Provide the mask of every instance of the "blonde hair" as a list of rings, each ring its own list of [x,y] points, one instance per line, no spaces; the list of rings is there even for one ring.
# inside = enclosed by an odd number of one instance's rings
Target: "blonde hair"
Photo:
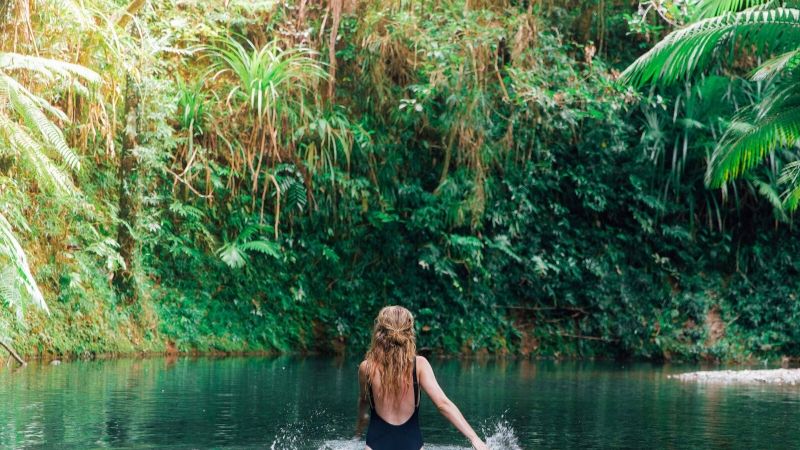
[[[416,345],[413,314],[407,309],[400,306],[388,306],[382,308],[375,320],[371,344],[365,358],[367,362],[367,376],[370,384],[378,374],[381,380],[380,393],[383,398],[390,399],[399,399],[407,388],[411,385],[413,365],[416,355]]]

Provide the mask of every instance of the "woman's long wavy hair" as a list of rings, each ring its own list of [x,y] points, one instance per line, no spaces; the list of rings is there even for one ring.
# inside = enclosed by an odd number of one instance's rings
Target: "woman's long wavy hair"
[[[413,314],[407,309],[400,306],[389,306],[382,308],[375,320],[371,344],[366,356],[367,366],[367,374],[370,384],[378,375],[380,379],[380,395],[387,399],[399,399],[412,384],[412,373],[414,360],[416,356],[416,345]]]

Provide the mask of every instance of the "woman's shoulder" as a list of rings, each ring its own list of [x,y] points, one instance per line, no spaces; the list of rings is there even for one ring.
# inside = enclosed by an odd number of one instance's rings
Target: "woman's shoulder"
[[[368,378],[368,361],[364,360],[359,364],[358,371],[358,377],[361,382],[365,382]]]

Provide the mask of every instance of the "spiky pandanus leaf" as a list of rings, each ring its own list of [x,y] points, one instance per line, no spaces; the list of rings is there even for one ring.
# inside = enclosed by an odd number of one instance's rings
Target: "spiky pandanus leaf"
[[[672,32],[628,67],[623,74],[623,79],[632,84],[640,86],[653,82],[667,84],[674,82],[692,73],[697,69],[707,64],[714,52],[734,39],[739,39],[741,44],[751,44],[759,48],[780,49],[784,47],[796,48],[800,38],[800,10],[789,8],[779,8],[767,10],[748,10],[736,13],[727,13],[720,16],[704,19]]]
[[[327,73],[320,62],[315,59],[315,51],[306,48],[282,49],[277,41],[273,41],[259,48],[249,41],[244,45],[234,38],[230,37],[209,48],[210,53],[218,58],[218,73],[228,71],[235,75],[240,85],[230,94],[242,93],[247,99],[249,105],[259,118],[270,112],[274,112],[276,108],[283,108],[290,113],[292,109],[285,106],[293,106],[302,100],[294,96],[286,96],[287,92],[293,90],[300,93],[308,93],[314,84],[327,78]]]

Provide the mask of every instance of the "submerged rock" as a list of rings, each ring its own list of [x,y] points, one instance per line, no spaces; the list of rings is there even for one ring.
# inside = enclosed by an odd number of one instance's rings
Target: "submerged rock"
[[[773,370],[735,370],[713,371],[700,371],[674,375],[670,375],[668,378],[691,382],[714,383],[736,383],[759,384],[772,384],[795,385],[800,384],[800,369],[775,369]]]

